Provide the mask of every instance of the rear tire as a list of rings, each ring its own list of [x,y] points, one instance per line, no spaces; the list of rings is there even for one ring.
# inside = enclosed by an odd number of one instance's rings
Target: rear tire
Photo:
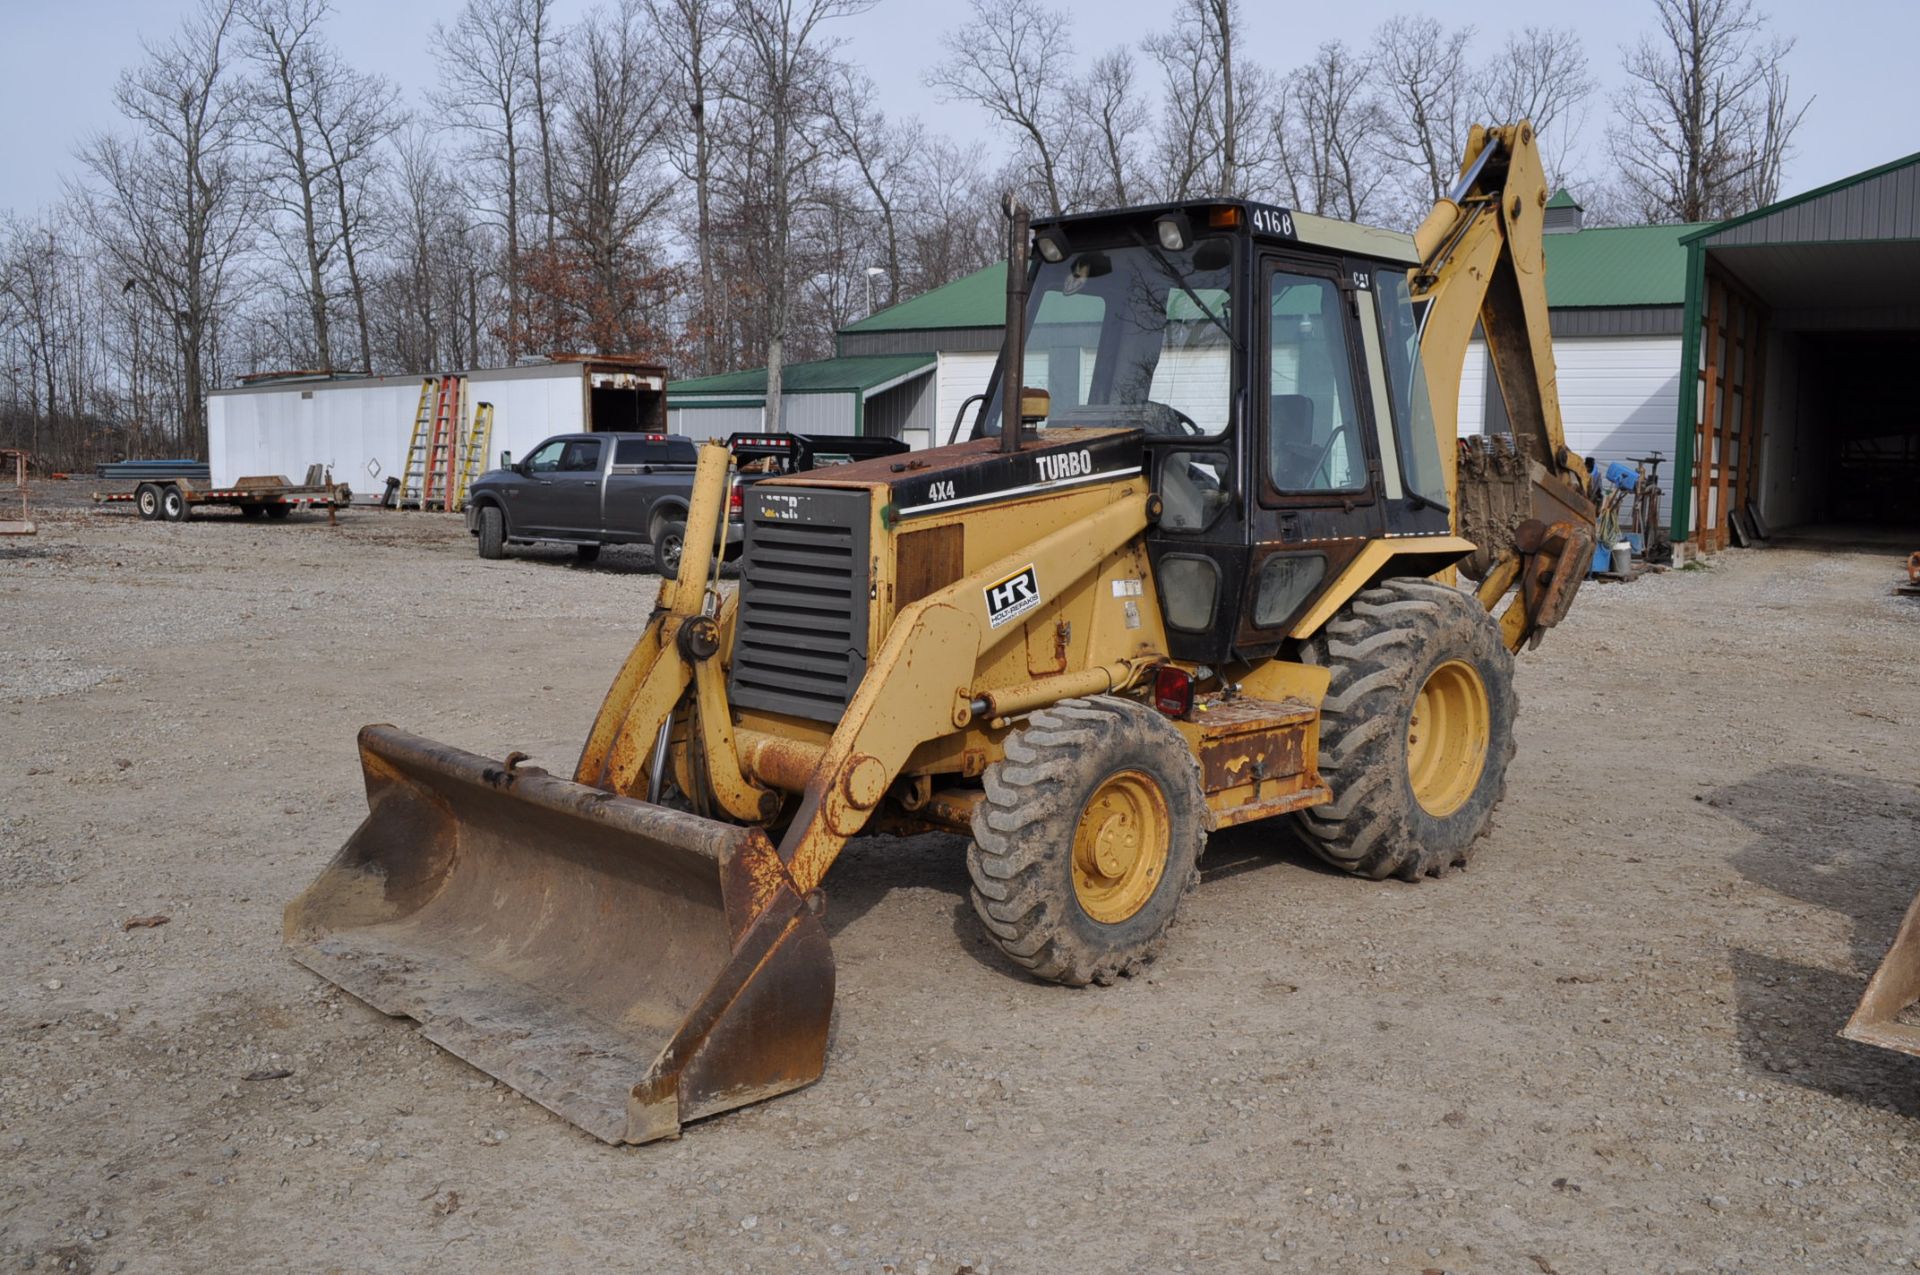
[[[293,511],[293,506],[286,504],[272,504],[264,507],[264,513],[268,518],[276,520],[283,520],[289,517]]]
[[[161,515],[161,489],[153,484],[141,484],[136,490],[134,502],[138,516],[143,520],[158,520]]]
[[[263,517],[267,511],[265,506],[258,504],[245,504],[240,507],[240,514],[244,519],[257,520]]]
[[[160,516],[163,520],[171,522],[183,522],[189,517],[190,507],[183,493],[176,486],[165,486],[160,493]]]
[[[498,560],[505,557],[505,522],[502,510],[492,505],[484,505],[478,511],[478,533],[477,540],[479,557],[489,560]]]
[[[602,546],[597,544],[580,544],[575,546],[575,558],[578,565],[590,565],[597,561],[600,555]]]
[[[684,522],[671,521],[661,523],[655,532],[652,543],[656,573],[665,578],[677,577],[681,559],[683,554],[686,528]]]
[[[1469,594],[1429,580],[1397,577],[1362,592],[1318,635],[1304,644],[1303,661],[1330,669],[1331,679],[1321,718],[1319,764],[1333,800],[1293,816],[1305,842],[1322,859],[1345,870],[1376,879],[1392,876],[1414,881],[1465,866],[1504,794],[1506,772],[1514,751],[1513,725],[1517,711],[1512,662],[1494,618]]]
[[[972,813],[974,840],[968,854],[972,903],[996,946],[1038,977],[1069,985],[1104,984],[1139,971],[1160,952],[1180,900],[1198,881],[1198,861],[1207,840],[1207,814],[1199,767],[1180,732],[1155,712],[1130,700],[1103,696],[1065,700],[1030,716],[1025,727],[1007,737],[1005,758],[986,769],[985,796]]]

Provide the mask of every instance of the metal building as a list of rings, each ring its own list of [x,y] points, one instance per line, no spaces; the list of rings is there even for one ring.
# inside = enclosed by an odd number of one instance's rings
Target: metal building
[[[1757,514],[1770,529],[1812,523],[1920,527],[1920,413],[1913,407],[1912,369],[1920,351],[1920,309],[1912,283],[1920,274],[1920,153],[1688,234],[1683,368],[1690,390],[1677,405],[1675,439],[1685,497],[1674,508],[1673,536],[1711,550],[1728,544],[1737,522]]]
[[[916,447],[929,446],[935,417],[934,372],[938,359],[931,353],[915,352],[877,357],[847,357],[785,366],[782,377],[781,427],[792,433],[880,436],[901,439]],[[671,432],[698,439],[724,438],[734,432],[764,430],[767,376],[765,368],[673,382],[669,388]]]

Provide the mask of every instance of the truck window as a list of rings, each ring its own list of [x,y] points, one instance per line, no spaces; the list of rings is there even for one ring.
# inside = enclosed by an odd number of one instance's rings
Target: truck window
[[[602,443],[599,439],[568,440],[561,455],[558,469],[563,472],[591,472],[599,469]]]
[[[567,440],[558,439],[542,444],[529,457],[527,463],[530,472],[539,473],[556,471],[560,466],[562,454],[567,444]]]
[[[698,449],[692,440],[682,437],[670,437],[665,442],[668,463],[681,464],[696,464],[698,459]]]
[[[661,463],[664,459],[658,444],[642,439],[623,439],[617,441],[614,461],[615,465],[640,465]]]

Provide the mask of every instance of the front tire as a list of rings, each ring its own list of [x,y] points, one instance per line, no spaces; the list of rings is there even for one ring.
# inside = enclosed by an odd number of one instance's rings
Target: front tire
[[[1322,859],[1345,870],[1376,879],[1392,876],[1414,881],[1465,866],[1504,793],[1506,772],[1514,751],[1513,726],[1517,710],[1512,661],[1495,620],[1470,594],[1429,580],[1397,577],[1362,592],[1301,651],[1304,662],[1328,667],[1332,677],[1321,712],[1319,767],[1332,792],[1332,801],[1293,816],[1304,840]]]
[[[505,557],[505,522],[502,510],[493,505],[484,505],[478,511],[478,532],[477,541],[479,557],[489,560],[499,560]]]
[[[289,517],[293,511],[293,507],[289,504],[277,503],[265,506],[264,513],[269,519],[278,520],[283,520]]]
[[[161,515],[161,489],[153,484],[141,484],[136,490],[134,502],[139,517],[143,520],[158,520]]]
[[[1036,976],[1068,985],[1105,984],[1139,971],[1161,951],[1180,900],[1195,884],[1209,826],[1199,768],[1181,733],[1157,713],[1132,700],[1103,696],[1065,700],[1035,714],[1005,742],[1005,757],[984,773],[985,798],[974,808],[968,863],[974,908],[1000,950]]]

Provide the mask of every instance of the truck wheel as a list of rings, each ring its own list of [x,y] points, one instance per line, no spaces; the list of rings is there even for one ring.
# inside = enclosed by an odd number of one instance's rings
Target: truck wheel
[[[1330,668],[1331,680],[1321,715],[1319,765],[1332,793],[1331,802],[1294,815],[1307,845],[1330,864],[1374,879],[1395,876],[1412,882],[1465,865],[1504,793],[1506,772],[1514,751],[1513,726],[1517,710],[1512,661],[1493,617],[1469,594],[1425,579],[1396,578],[1358,594],[1301,652],[1305,662]]]
[[[1041,978],[1075,986],[1106,984],[1142,969],[1160,950],[1180,899],[1197,883],[1198,862],[1207,838],[1207,816],[1198,763],[1178,730],[1158,714],[1131,700],[1102,696],[1066,700],[1030,716],[1025,727],[1007,737],[1004,759],[988,767],[983,777],[985,796],[972,813],[973,844],[968,853],[972,903],[994,941],[1009,957]]]
[[[264,511],[267,517],[276,520],[287,519],[293,511],[293,506],[286,504],[273,504],[264,507]]]
[[[160,495],[160,517],[168,522],[178,522],[186,520],[189,515],[189,505],[184,495],[177,487],[170,485],[162,488]]]
[[[597,544],[579,544],[575,546],[576,564],[581,565],[589,565],[597,561],[601,551],[602,546]]]
[[[484,505],[478,512],[478,553],[483,559],[496,560],[505,558],[505,525],[503,511],[495,505]]]
[[[143,520],[157,520],[161,514],[161,489],[154,484],[142,483],[136,490],[134,503],[139,517]]]
[[[655,532],[652,543],[656,572],[663,577],[675,577],[678,573],[684,548],[685,524],[679,521],[662,522]]]
[[[243,518],[250,520],[258,520],[266,514],[266,507],[259,504],[242,504],[240,508],[240,513]]]

